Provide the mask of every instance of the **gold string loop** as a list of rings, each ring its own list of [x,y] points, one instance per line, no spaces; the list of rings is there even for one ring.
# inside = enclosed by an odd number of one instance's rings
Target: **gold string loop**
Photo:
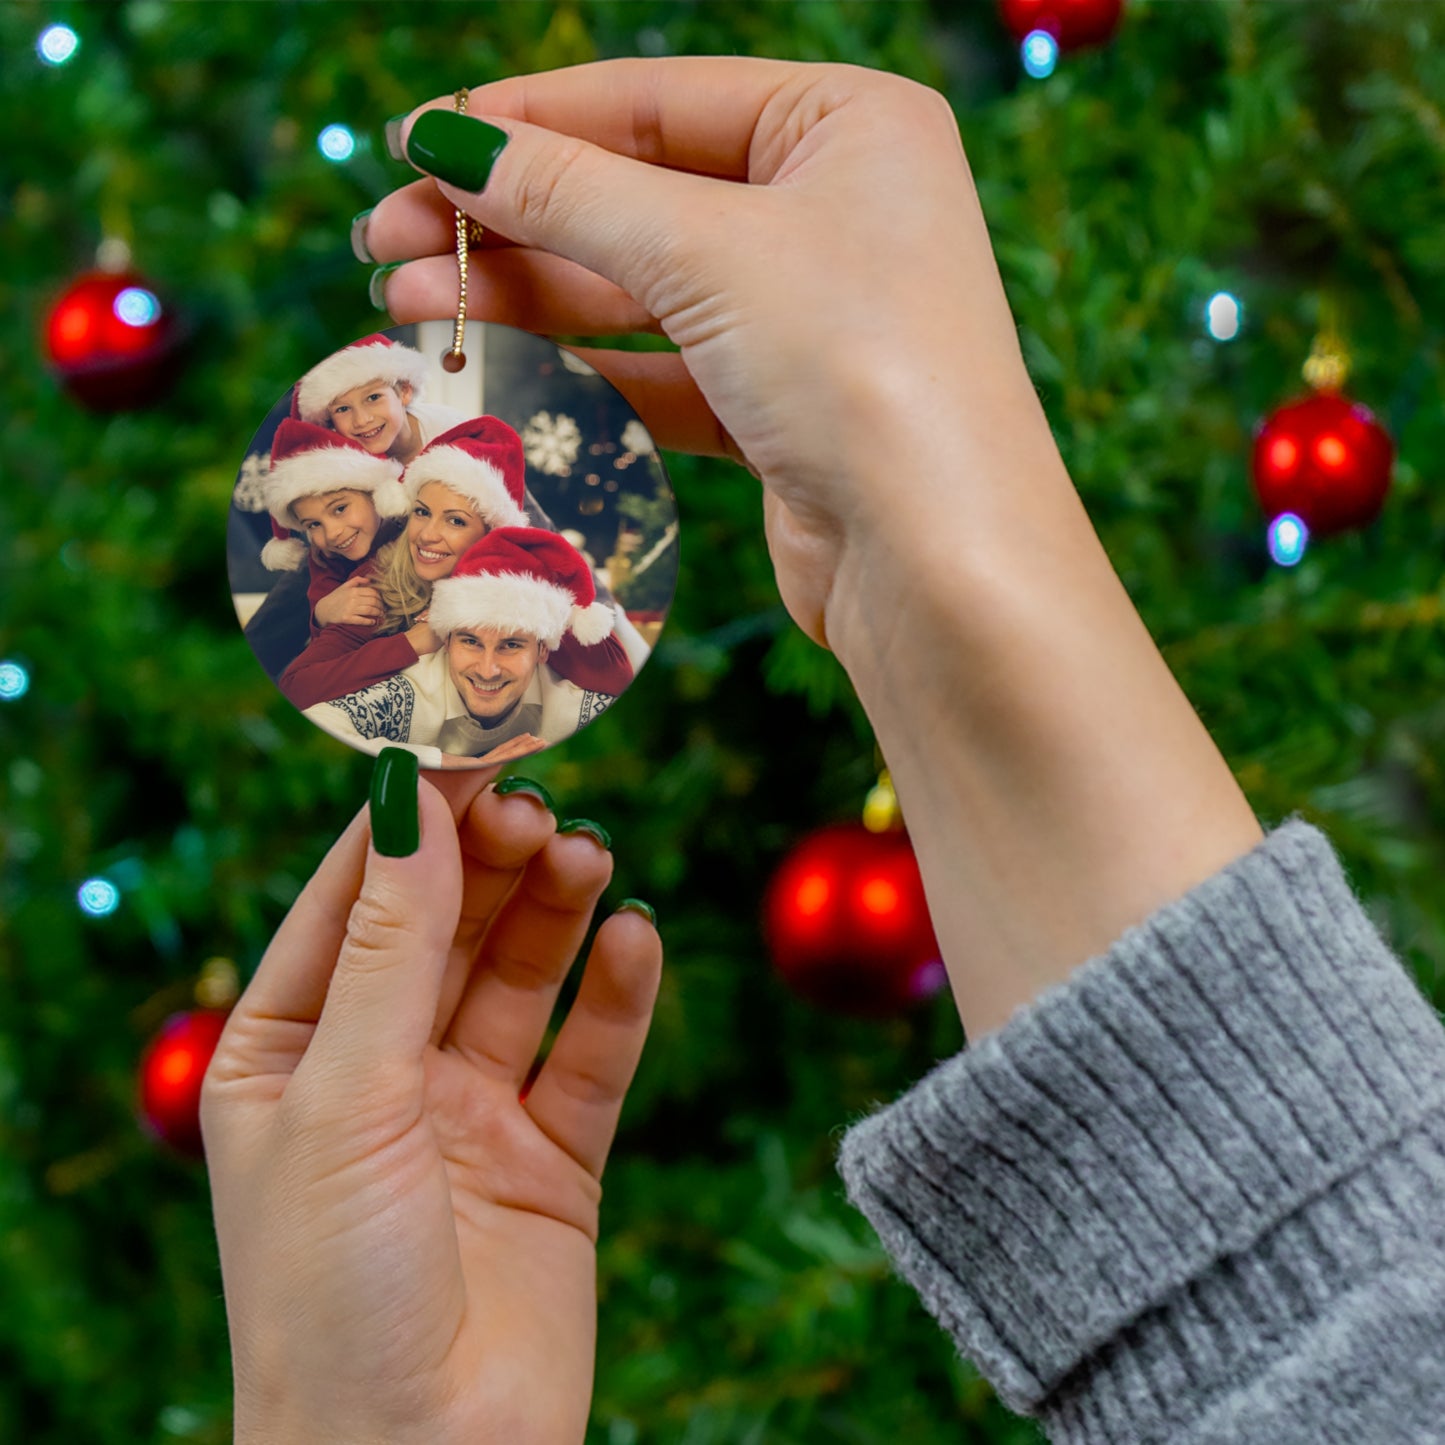
[[[448,373],[460,372],[467,363],[463,348],[467,308],[468,273],[468,253],[470,245],[480,244],[484,231],[480,223],[466,216],[462,210],[455,210],[456,249],[459,278],[459,293],[457,311],[451,348],[442,355],[442,366]],[[469,103],[469,90],[462,87],[453,94],[454,108],[458,113],[465,114]]]

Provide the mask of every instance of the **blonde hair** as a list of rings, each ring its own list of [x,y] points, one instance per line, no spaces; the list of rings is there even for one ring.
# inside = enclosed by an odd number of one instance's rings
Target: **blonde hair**
[[[379,550],[376,556],[377,564],[376,585],[384,610],[383,619],[376,629],[378,636],[405,631],[417,622],[419,614],[428,608],[431,600],[431,583],[417,576],[404,530],[402,535]]]

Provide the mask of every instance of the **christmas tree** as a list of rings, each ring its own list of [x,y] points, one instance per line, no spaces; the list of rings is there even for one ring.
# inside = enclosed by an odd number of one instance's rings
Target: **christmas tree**
[[[0,11],[6,407],[0,518],[0,808],[0,1439],[54,1445],[229,1441],[231,1376],[204,1170],[152,1140],[136,1122],[136,1061],[213,955],[235,959],[243,979],[330,841],[365,798],[371,762],[313,729],[273,689],[236,626],[224,573],[226,507],[249,437],[293,380],[325,353],[384,324],[346,240],[351,216],[414,174],[385,156],[382,122],[428,98],[505,75],[623,54],[740,53],[885,67],[939,88],[954,104],[1030,365],[1076,485],[1133,599],[1266,825],[1300,812],[1332,836],[1376,920],[1437,1004],[1445,1002],[1444,495],[1433,468],[1444,451],[1445,11],[1357,0],[1289,6],[1132,0],[1112,40],[1027,65],[991,3],[628,3],[443,6],[17,2]],[[898,1092],[963,1043],[947,994],[913,1013],[875,1022],[831,1014],[789,994],[769,967],[758,914],[769,879],[790,846],[825,823],[856,816],[879,761],[841,668],[790,625],[771,581],[756,481],[728,463],[666,456],[681,515],[681,573],[667,632],[627,698],[569,744],[527,761],[568,815],[605,821],[618,859],[610,901],[637,894],[656,904],[669,959],[656,1023],[606,1176],[596,1443],[1035,1441],[939,1332],[844,1198],[832,1162],[838,1128]],[[1369,406],[1396,446],[1392,486],[1377,522],[1272,557],[1249,473],[1255,425],[1305,390],[1300,367],[1327,331],[1349,352],[1348,395]],[[83,377],[57,375],[46,316],[101,252],[129,278],[130,326],[167,326],[124,410],[89,410]]]

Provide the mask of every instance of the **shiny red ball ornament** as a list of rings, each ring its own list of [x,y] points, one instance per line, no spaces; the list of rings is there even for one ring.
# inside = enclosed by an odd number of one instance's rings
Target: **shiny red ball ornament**
[[[1321,536],[1366,526],[1378,516],[1389,489],[1394,450],[1390,436],[1367,408],[1334,392],[1319,392],[1277,408],[1257,429],[1252,455],[1252,482],[1262,508],[1270,520],[1287,511],[1301,517],[1312,535]]]
[[[784,860],[771,881],[764,904],[764,929],[775,968],[795,993],[832,1011],[860,1016],[897,1014],[935,994],[946,983],[915,857],[905,832],[871,832],[860,824],[841,824],[819,830],[803,840]]]
[[[999,12],[1004,25],[1020,44],[1033,32],[1042,30],[1053,36],[1061,51],[1069,51],[1105,42],[1113,35],[1121,16],[1124,0],[999,0]]]
[[[45,323],[44,341],[47,358],[71,395],[92,409],[104,411],[140,408],[155,401],[174,377],[178,358],[179,327],[173,314],[146,280],[131,272],[96,271],[81,276],[64,291],[52,308]]]
[[[202,1009],[174,1015],[167,1020],[146,1050],[139,1065],[140,1114],[151,1131],[181,1153],[199,1157],[203,1154],[199,1115],[201,1085],[228,1016],[227,1010]]]

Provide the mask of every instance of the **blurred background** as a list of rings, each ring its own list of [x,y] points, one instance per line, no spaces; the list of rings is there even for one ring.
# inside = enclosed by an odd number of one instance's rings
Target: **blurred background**
[[[600,57],[712,52],[852,62],[901,72],[942,90],[956,110],[1031,368],[1078,488],[1133,599],[1267,825],[1300,812],[1332,836],[1373,916],[1438,1004],[1445,996],[1445,649],[1442,645],[1445,417],[1445,7],[1415,3],[1133,0],[1097,34],[1021,35],[1011,0],[790,3],[24,3],[0,6],[0,324],[5,355],[0,550],[0,1440],[59,1445],[229,1441],[229,1362],[204,1166],[180,1150],[189,1054],[147,1054],[171,1015],[223,1000],[229,967],[244,981],[297,890],[366,794],[370,764],[301,720],[266,680],[235,624],[223,565],[228,498],[249,437],[293,378],[335,347],[386,324],[347,245],[350,218],[413,175],[384,154],[383,121],[461,85]],[[760,910],[771,879],[839,863],[824,825],[848,823],[850,847],[893,846],[857,822],[881,762],[842,672],[781,611],[763,544],[758,485],[740,468],[667,454],[683,523],[677,601],[656,654],[622,703],[567,746],[528,762],[568,815],[601,819],[616,840],[612,903],[634,894],[655,904],[670,958],[657,1020],[605,1183],[598,1385],[589,1443],[1033,1442],[938,1331],[844,1199],[831,1161],[840,1129],[963,1044],[947,995],[905,1007],[935,976],[906,888],[892,897],[895,928],[818,962],[794,926],[818,898],[800,886],[765,937]],[[908,266],[908,236],[878,266]]]

